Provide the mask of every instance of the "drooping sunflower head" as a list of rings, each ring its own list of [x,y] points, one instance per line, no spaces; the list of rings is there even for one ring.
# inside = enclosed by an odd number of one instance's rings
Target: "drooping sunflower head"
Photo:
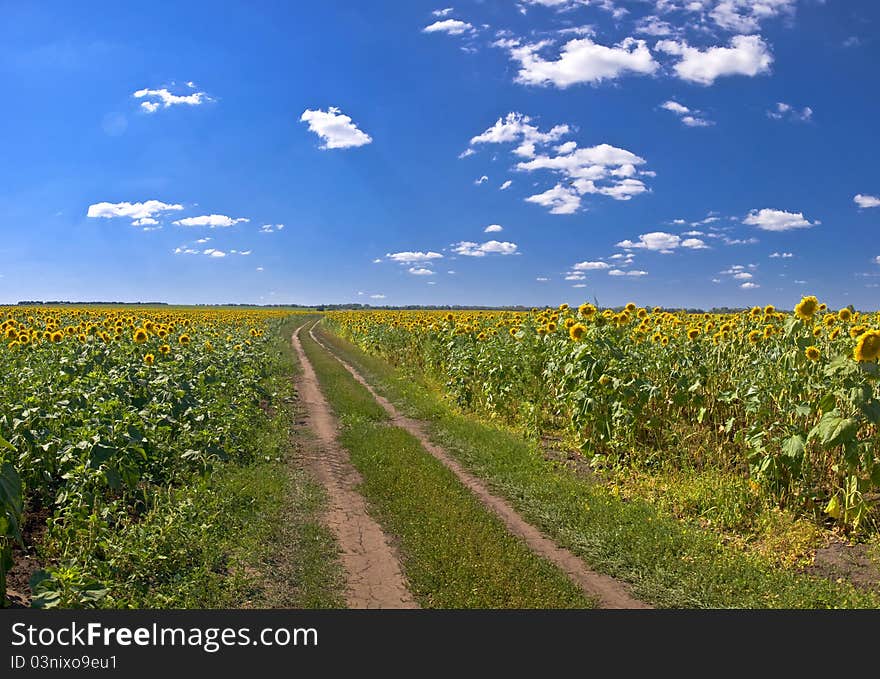
[[[833,328],[829,334],[829,339],[831,340],[835,340],[840,335],[841,331],[842,330],[838,327],[834,328]]]
[[[748,333],[748,339],[751,344],[757,344],[761,339],[763,335],[762,331],[757,330],[753,330]]]
[[[795,307],[795,313],[797,317],[806,320],[810,320],[819,309],[819,302],[815,296],[805,296]]]
[[[821,353],[817,347],[813,346],[810,346],[805,349],[805,354],[807,358],[811,361],[816,361],[820,359]]]
[[[860,335],[854,349],[854,359],[859,362],[869,362],[877,360],[880,355],[880,331],[876,330],[870,330]]]
[[[767,316],[768,315],[775,313],[775,309],[774,305],[770,304],[772,305],[766,305],[764,308],[764,312]]]

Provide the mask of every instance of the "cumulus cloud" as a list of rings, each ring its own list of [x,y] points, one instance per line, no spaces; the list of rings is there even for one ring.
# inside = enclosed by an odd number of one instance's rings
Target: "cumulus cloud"
[[[568,125],[556,125],[546,132],[542,132],[532,121],[532,117],[516,112],[510,112],[504,118],[499,117],[495,124],[470,140],[469,150],[473,152],[473,146],[482,144],[518,143],[514,153],[523,157],[534,157],[537,146],[549,144],[556,141],[571,131]]]
[[[285,228],[284,224],[264,224],[259,228],[259,233],[267,234],[279,231]]]
[[[753,282],[744,282],[746,283],[742,283],[739,287],[743,289],[756,289],[760,287],[760,285]]]
[[[155,89],[146,88],[134,92],[132,96],[137,99],[145,99],[141,104],[141,109],[148,113],[154,113],[161,108],[167,109],[172,106],[179,105],[197,106],[213,100],[204,92],[194,92],[184,95],[176,95],[171,93],[167,88]],[[189,85],[195,86],[191,82]]]
[[[783,102],[777,102],[775,108],[767,111],[767,114],[771,119],[780,120],[784,119],[795,122],[809,122],[812,118],[813,110],[808,106],[798,110],[792,106]]]
[[[781,232],[801,228],[808,228],[820,224],[818,220],[811,222],[805,218],[802,213],[796,213],[773,209],[764,208],[759,210],[752,210],[749,214],[743,221],[744,224],[755,226],[760,229],[767,231]]]
[[[343,114],[338,107],[329,107],[327,111],[306,109],[301,116],[300,121],[308,124],[309,130],[318,135],[325,143],[319,148],[326,149],[333,149],[359,147],[371,143],[372,139],[368,134],[359,129],[349,116]]]
[[[617,243],[617,246],[626,249],[644,249],[659,252],[662,254],[670,254],[676,249],[680,247],[688,249],[705,249],[708,247],[703,240],[695,238],[690,238],[683,240],[678,235],[665,232],[650,232],[639,236],[638,241],[626,240]]]
[[[437,259],[443,258],[442,254],[437,252],[431,251],[424,252],[420,251],[405,251],[394,253],[387,253],[386,258],[392,261],[403,263],[409,263],[426,262]]]
[[[574,189],[566,187],[560,184],[556,184],[556,186],[541,193],[530,196],[524,200],[549,208],[552,214],[572,214],[578,210],[581,204],[581,199],[578,193]]]
[[[186,227],[197,227],[206,226],[212,228],[217,228],[230,227],[236,224],[251,221],[247,218],[232,218],[225,215],[212,214],[186,218],[174,221],[173,224]]]
[[[715,123],[703,117],[701,111],[693,110],[673,100],[669,100],[660,105],[662,108],[673,113],[679,117],[683,125],[690,127],[709,127]]]
[[[521,44],[517,41],[509,41],[501,45],[507,48],[512,60],[519,63],[520,68],[515,79],[519,83],[529,85],[552,85],[559,88],[566,88],[575,84],[595,83],[618,78],[628,74],[645,75],[653,74],[659,68],[644,40],[639,40],[629,37],[613,46],[602,45],[587,37],[570,40],[563,45],[556,59],[546,59],[540,54],[553,44],[549,41]]]
[[[460,255],[475,257],[483,257],[491,254],[508,255],[512,255],[517,253],[518,246],[514,243],[510,242],[500,242],[496,240],[490,240],[481,244],[475,242],[463,241],[453,244],[453,251]]]
[[[484,233],[494,233],[503,231],[503,227],[497,224],[493,224],[488,226],[484,229]]]
[[[639,277],[643,276],[648,275],[648,272],[640,270],[635,270],[625,271],[618,269],[612,269],[608,271],[608,275],[613,276],[622,276]]]
[[[408,272],[413,275],[420,276],[429,276],[434,275],[434,271],[430,269],[423,267],[408,267]]]
[[[423,28],[421,32],[428,33],[444,33],[457,36],[467,33],[469,34],[475,31],[474,26],[470,23],[455,19],[443,19],[435,22]]]
[[[673,68],[677,76],[684,80],[704,85],[712,85],[717,78],[725,76],[742,75],[751,77],[769,72],[773,59],[767,45],[759,35],[736,35],[730,41],[729,46],[713,46],[703,50],[689,46],[686,41],[663,40],[658,42],[656,46],[657,50],[680,58]]]
[[[738,33],[747,33],[759,31],[761,21],[772,18],[781,14],[793,12],[797,0],[718,0],[708,14],[717,26],[723,29]],[[691,2],[690,5],[703,4],[698,2]]]
[[[572,270],[577,271],[604,270],[610,269],[612,267],[608,263],[601,261],[583,261],[573,265]]]
[[[88,206],[87,217],[92,218],[113,218],[122,217],[131,219],[133,226],[147,227],[156,225],[159,221],[154,218],[164,212],[184,210],[183,206],[179,204],[170,204],[157,200],[149,200],[135,203],[125,202],[114,203],[106,202],[101,202]]]
[[[869,208],[880,207],[880,198],[872,195],[856,194],[852,200],[861,208]]]

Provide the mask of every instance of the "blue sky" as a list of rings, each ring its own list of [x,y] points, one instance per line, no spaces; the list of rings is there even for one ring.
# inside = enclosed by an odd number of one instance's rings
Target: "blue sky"
[[[876,309],[880,278],[880,185],[877,126],[880,4],[869,0],[462,0],[450,5],[415,0],[367,3],[355,0],[317,3],[258,2],[0,3],[0,70],[5,102],[0,112],[0,304],[26,299],[133,300],[184,303],[554,304],[596,299],[602,305],[737,306],[772,303],[789,309],[804,294],[815,294],[831,305]]]

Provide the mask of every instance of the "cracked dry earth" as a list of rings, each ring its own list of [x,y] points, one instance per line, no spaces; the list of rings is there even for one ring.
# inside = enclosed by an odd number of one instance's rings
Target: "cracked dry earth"
[[[314,323],[309,329],[310,337],[339,362],[359,383],[365,387],[390,416],[392,425],[402,428],[414,436],[426,450],[454,473],[461,483],[471,491],[483,505],[492,511],[505,525],[509,532],[523,540],[533,552],[554,564],[567,575],[588,596],[596,600],[602,609],[647,609],[652,607],[632,596],[627,585],[615,579],[589,569],[581,559],[568,550],[558,545],[525,519],[505,500],[491,493],[484,483],[469,472],[444,449],[434,444],[428,439],[426,423],[403,416],[387,399],[377,393],[355,368],[338,356],[314,335]]]
[[[409,590],[398,559],[388,537],[376,521],[368,514],[363,496],[356,491],[361,478],[351,463],[347,452],[339,444],[336,437],[337,423],[320,390],[316,375],[303,350],[298,332],[292,336],[292,343],[300,362],[302,370],[297,386],[307,413],[307,422],[317,439],[316,449],[305,459],[326,490],[328,498],[328,508],[324,518],[325,524],[333,532],[341,551],[341,560],[347,576],[346,602],[349,608],[362,609],[409,609],[418,607]]]

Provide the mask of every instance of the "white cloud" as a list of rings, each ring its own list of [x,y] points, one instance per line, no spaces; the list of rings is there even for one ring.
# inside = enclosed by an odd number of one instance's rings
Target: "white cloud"
[[[300,121],[307,122],[309,129],[320,137],[325,143],[319,148],[328,149],[359,147],[371,143],[372,139],[368,134],[359,129],[349,116],[343,114],[338,107],[329,107],[327,111],[307,109],[301,116]]]
[[[476,180],[475,180],[474,184],[479,185],[480,185],[488,181],[488,176],[484,175],[481,176],[481,177]]]
[[[690,112],[689,108],[673,100],[669,100],[661,104],[661,108],[667,110],[676,114],[684,115]]]
[[[211,228],[226,227],[230,227],[236,224],[244,222],[245,223],[251,221],[247,218],[232,218],[225,215],[212,214],[210,215],[204,215],[196,217],[190,217],[174,221],[173,224],[186,227],[194,227],[207,226]]]
[[[503,231],[503,227],[497,224],[493,224],[488,226],[484,229],[484,233],[494,233]]]
[[[799,111],[790,105],[783,102],[777,102],[775,109],[767,110],[767,115],[772,119],[778,120],[785,119],[796,122],[809,122],[812,118],[813,111],[809,106],[805,107]]]
[[[185,95],[176,95],[171,93],[167,88],[155,89],[150,89],[146,88],[134,92],[132,96],[138,99],[145,99],[141,104],[141,108],[148,113],[154,113],[160,108],[168,108],[175,105],[182,105],[197,106],[213,100],[204,92],[195,92]]]
[[[782,13],[792,13],[797,0],[720,0],[708,14],[720,28],[738,33],[747,33],[759,31],[761,21],[774,17]]]
[[[259,266],[257,268],[256,266],[256,271],[261,272],[263,272],[265,267]]]
[[[794,257],[793,253],[787,252],[775,252],[771,254],[768,256],[771,258],[790,258]]]
[[[573,281],[571,280],[578,281],[586,280],[586,276],[582,274],[574,273],[570,273],[565,276],[563,280]]]
[[[619,269],[613,269],[608,271],[608,275],[613,276],[624,276],[639,277],[643,276],[648,275],[648,272],[639,270],[624,271]]]
[[[407,270],[410,274],[420,276],[429,276],[434,275],[434,271],[430,269],[422,267],[411,267]]]
[[[617,243],[617,246],[626,249],[632,249],[639,248],[659,252],[662,254],[670,254],[676,249],[680,247],[691,249],[706,249],[707,247],[704,241],[696,238],[691,238],[683,240],[677,235],[665,232],[652,232],[638,236],[638,241],[626,240]]]
[[[587,287],[586,284],[582,283],[580,283],[572,285],[572,288],[583,288]]]
[[[132,226],[154,226],[159,222],[154,218],[164,212],[184,210],[183,206],[179,204],[170,204],[155,200],[133,203],[127,202],[113,203],[101,202],[88,206],[87,217],[92,218],[113,218],[122,217],[132,219]]]
[[[751,210],[749,214],[743,221],[744,224],[756,226],[759,229],[778,232],[801,228],[808,228],[821,223],[817,220],[812,223],[806,219],[802,213],[795,213],[779,210],[765,208],[758,210]]]
[[[538,127],[532,124],[532,117],[516,112],[510,112],[503,118],[499,117],[495,124],[470,140],[470,150],[475,145],[479,144],[520,143],[514,153],[523,157],[531,157],[535,155],[537,145],[545,145],[558,140],[571,131],[568,125],[556,125],[546,132],[542,132]]]
[[[760,285],[753,282],[744,282],[746,283],[742,283],[739,287],[743,289],[756,289],[760,287]]]
[[[226,257],[226,253],[223,251],[211,248],[204,250],[202,254],[209,256],[213,258],[219,258]]]
[[[449,8],[438,9],[431,12],[433,16],[441,17],[445,17],[453,11],[453,7],[447,7]]]
[[[506,180],[499,188],[499,190],[505,190],[509,188],[512,184],[512,180]]]
[[[524,200],[548,207],[553,214],[570,214],[577,211],[581,203],[580,196],[587,194],[602,194],[617,200],[627,200],[649,190],[643,181],[635,176],[653,176],[655,173],[639,169],[646,161],[630,151],[605,144],[580,149],[575,141],[568,141],[554,146],[555,156],[545,151],[538,153],[538,147],[549,145],[570,132],[569,125],[557,125],[544,133],[531,123],[531,118],[519,113],[510,113],[496,121],[494,125],[471,139],[470,146],[492,143],[518,143],[513,153],[526,159],[517,163],[516,170],[528,172],[547,170],[558,173],[571,180],[568,184],[557,183],[555,187],[529,197]],[[511,182],[507,180],[501,188],[509,187]]]
[[[852,200],[861,208],[869,208],[880,207],[880,198],[872,195],[856,194]]]
[[[629,37],[611,47],[595,43],[591,38],[572,39],[562,47],[557,60],[546,60],[539,54],[551,44],[548,40],[530,44],[506,43],[510,57],[521,65],[515,81],[529,85],[552,85],[561,88],[584,83],[597,83],[607,79],[614,79],[630,73],[643,75],[652,74],[659,68],[645,42]]]
[[[433,33],[440,32],[455,36],[467,33],[473,33],[475,30],[472,24],[456,19],[443,19],[435,22],[423,28],[421,32],[428,33]]]
[[[285,228],[284,224],[265,224],[260,227],[258,233],[267,234],[283,230]]]
[[[573,189],[557,184],[556,186],[542,193],[533,195],[526,198],[526,202],[531,202],[550,208],[551,214],[573,214],[580,207],[581,199],[577,192]]]
[[[675,72],[680,79],[711,86],[718,77],[734,75],[754,76],[769,72],[773,59],[766,44],[759,35],[737,35],[732,38],[728,47],[714,46],[703,50],[690,46],[684,41],[662,40],[657,43],[656,50],[681,57],[674,67]]]
[[[369,296],[372,299],[385,299],[387,295],[381,294],[373,294]]]
[[[742,280],[747,280],[753,278],[752,274],[748,272],[740,272],[733,275],[734,280],[735,279]]]
[[[550,279],[547,277],[540,277],[540,276],[535,279],[538,282],[548,282]]]
[[[412,263],[423,262],[443,258],[442,254],[437,252],[431,251],[424,252],[420,251],[404,251],[395,253],[388,253],[384,256],[390,260],[401,263]]]
[[[637,23],[635,27],[635,33],[660,37],[672,35],[678,32],[672,25],[656,16],[650,15],[641,18]]]
[[[602,261],[583,261],[575,264],[572,268],[575,271],[604,270],[611,268],[611,265]]]
[[[463,241],[453,244],[453,248],[456,253],[464,256],[483,257],[489,254],[511,255],[517,253],[517,245],[511,242],[500,242],[496,240],[490,240],[481,244],[467,241]]]

